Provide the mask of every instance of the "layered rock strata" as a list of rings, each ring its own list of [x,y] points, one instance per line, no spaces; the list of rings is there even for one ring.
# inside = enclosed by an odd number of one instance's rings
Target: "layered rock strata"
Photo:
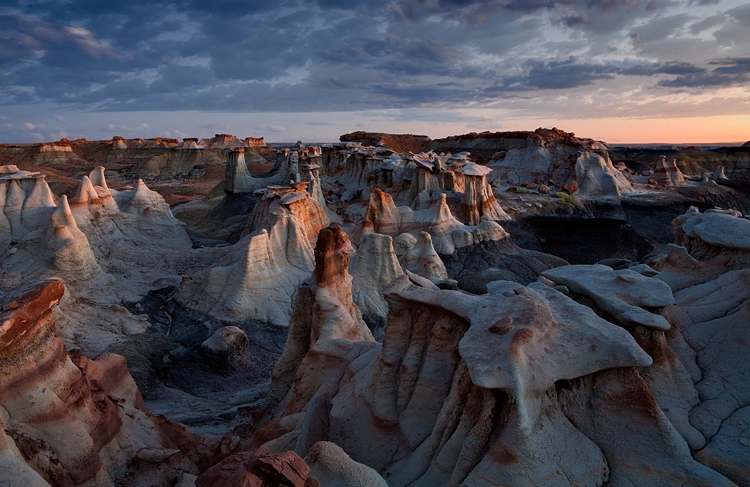
[[[652,176],[652,177],[659,185],[667,187],[683,186],[686,184],[683,174],[677,166],[675,159],[667,160],[666,156],[661,156]]]
[[[733,485],[722,476],[693,460],[685,443],[658,406],[645,382],[632,367],[648,367],[653,361],[625,330],[608,322],[556,290],[539,283],[527,286],[501,281],[492,285],[487,296],[476,296],[415,285],[404,275],[389,286],[389,322],[383,344],[364,347],[349,341],[346,358],[337,362],[346,372],[331,371],[330,355],[308,355],[299,362],[296,378],[281,424],[287,424],[287,432],[270,446],[311,444],[312,439],[335,442],[354,460],[376,469],[391,486],[446,485],[550,485],[559,482],[580,485],[624,484],[693,485]],[[602,417],[612,418],[614,424],[624,425],[637,420],[640,431],[648,432],[649,442],[614,441],[598,433]],[[322,387],[305,379],[317,373],[323,365],[337,380]],[[592,391],[601,389],[611,391],[601,398]],[[304,419],[291,419],[306,409]],[[340,349],[345,342],[333,340]],[[323,337],[318,337],[317,346],[322,346]]]
[[[118,477],[128,475],[129,462],[138,462],[135,458],[150,458],[152,478],[161,482],[172,482],[182,471],[199,472],[197,449],[201,440],[180,426],[155,417],[148,412],[122,357],[111,354],[102,355],[96,361],[88,359],[75,350],[69,353],[55,334],[53,309],[63,297],[65,289],[61,280],[47,280],[30,286],[5,299],[0,317],[0,420],[4,431],[0,436],[0,480],[3,485],[113,485]]]

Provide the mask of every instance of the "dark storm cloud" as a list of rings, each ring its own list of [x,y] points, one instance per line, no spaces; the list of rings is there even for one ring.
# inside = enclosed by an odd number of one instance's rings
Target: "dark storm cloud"
[[[732,86],[748,78],[742,58],[701,66],[650,52],[648,59],[615,61],[606,57],[615,38],[640,52],[688,28],[697,34],[713,27],[725,29],[717,37],[738,40],[733,28],[750,23],[750,6],[741,6],[699,21],[687,14],[661,15],[654,12],[671,2],[632,0],[401,0],[386,2],[371,0],[284,0],[273,2],[254,0],[162,0],[143,2],[128,0],[79,0],[72,2],[41,0],[7,0],[0,12],[0,104],[53,103],[90,110],[161,110],[298,111],[358,109],[489,102],[523,92],[566,90],[626,76],[654,76],[653,86],[663,90]],[[546,36],[548,29],[557,29],[557,41]]]
[[[595,81],[613,78],[618,68],[613,66],[589,64],[573,58],[564,61],[543,63],[539,62],[528,62],[529,70],[525,75],[505,78],[504,83],[505,89],[515,91],[546,89],[563,89],[589,85]]]
[[[682,62],[669,62],[665,63],[639,64],[620,70],[620,74],[643,76],[652,76],[660,74],[678,75],[689,76],[704,73],[706,69],[700,68],[690,63]]]
[[[739,58],[737,59],[727,59],[708,63],[714,69],[706,69],[680,75],[671,80],[659,80],[658,86],[673,88],[703,88],[737,86],[748,85],[750,82],[750,58]]]

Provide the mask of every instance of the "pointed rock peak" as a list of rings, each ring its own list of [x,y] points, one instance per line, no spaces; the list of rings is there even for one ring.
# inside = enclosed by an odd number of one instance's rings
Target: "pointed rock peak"
[[[76,193],[70,201],[73,204],[89,204],[98,201],[100,198],[94,186],[88,176],[84,175],[79,183]]]
[[[108,191],[109,191],[106,181],[104,173],[104,167],[99,166],[90,171],[89,178],[94,186],[98,186]]]
[[[434,282],[440,282],[447,279],[448,275],[444,264],[435,250],[432,240],[432,236],[428,233],[423,231],[418,234],[417,241],[413,248],[402,257],[402,265],[408,270],[420,276],[428,279]]]
[[[77,225],[69,205],[67,195],[63,195],[60,200],[54,212],[52,213],[50,222],[53,227],[64,226],[70,228],[78,229]]]
[[[445,220],[449,220],[454,219],[453,215],[447,203],[447,196],[445,193],[441,193],[438,198],[437,203],[436,201],[437,212],[440,221]]]
[[[314,252],[315,260],[315,269],[313,275],[318,287],[328,287],[344,281],[348,273],[347,271],[350,257],[354,252],[353,248],[347,234],[342,231],[341,225],[333,223],[320,231]]]
[[[33,187],[27,196],[24,205],[24,209],[32,208],[55,207],[54,197],[44,176],[35,179]]]

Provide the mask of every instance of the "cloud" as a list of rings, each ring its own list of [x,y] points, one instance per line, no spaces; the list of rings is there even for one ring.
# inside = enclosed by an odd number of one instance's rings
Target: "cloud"
[[[576,14],[570,15],[563,18],[563,23],[569,27],[574,28],[579,28],[587,24],[591,24],[591,19],[585,11],[581,11]]]
[[[48,106],[51,113],[65,115],[59,122],[66,128],[74,122],[69,111],[92,112],[187,111],[239,113],[323,112],[421,107],[532,106],[552,112],[564,102],[555,101],[592,88],[626,105],[629,96],[667,96],[678,91],[710,91],[743,85],[747,76],[743,62],[750,45],[750,5],[656,0],[397,0],[385,3],[372,0],[301,0],[259,1],[157,0],[149,2],[82,0],[76,2],[8,0],[0,11],[0,107]],[[139,132],[138,123],[112,120],[95,126]],[[206,130],[229,131],[230,124],[204,123]],[[180,122],[158,127],[158,131],[174,133]],[[288,123],[267,124],[292,130]],[[71,136],[84,129],[68,129]]]
[[[595,81],[614,77],[616,71],[615,67],[602,64],[592,64],[584,62],[574,57],[564,61],[555,61],[546,63],[531,61],[527,63],[528,71],[525,75],[504,78],[504,86],[507,90],[520,91],[518,90],[562,89],[590,85]]]
[[[673,79],[665,80],[661,80],[656,84],[661,87],[678,88],[708,88],[717,87],[740,86],[747,85],[750,81],[750,58],[741,58],[737,59],[726,59],[709,63],[714,69],[701,69],[680,75]]]

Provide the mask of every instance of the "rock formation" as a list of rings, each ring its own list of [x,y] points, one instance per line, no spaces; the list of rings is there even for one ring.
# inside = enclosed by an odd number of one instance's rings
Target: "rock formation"
[[[625,326],[641,326],[651,329],[666,331],[671,327],[663,316],[646,311],[646,309],[661,309],[674,303],[671,289],[660,280],[644,276],[632,270],[614,270],[607,266],[601,265],[581,266],[583,265],[560,267],[543,272],[542,276],[566,287],[571,292],[591,298],[602,311],[606,312]]]
[[[280,214],[291,214],[306,236],[313,242],[321,229],[329,224],[329,220],[321,204],[307,192],[308,182],[302,182],[287,186],[267,186],[259,203],[254,208],[245,229],[244,234],[248,234],[263,228],[270,230]]]
[[[676,160],[667,161],[666,156],[662,156],[660,159],[652,176],[656,180],[658,184],[666,187],[681,186],[685,186],[685,180],[679,168],[677,167]]]
[[[750,221],[742,215],[742,180],[705,183],[677,176],[696,173],[684,157],[652,174],[628,157],[614,168],[607,145],[555,129],[529,132],[467,134],[433,141],[423,137],[351,134],[358,141],[315,146],[300,143],[273,150],[260,139],[219,134],[212,139],[172,138],[61,141],[49,154],[75,154],[89,166],[70,158],[36,168],[11,163],[31,160],[41,145],[0,146],[0,227],[0,485],[165,485],[519,486],[573,485],[748,486],[747,432],[750,426],[746,327],[750,317]],[[135,175],[144,171],[169,181],[160,188],[174,201],[205,173],[216,179],[199,182],[209,195],[172,212],[166,200]],[[200,428],[201,436],[148,410]],[[575,242],[576,249],[566,254],[560,242]]]
[[[300,286],[295,299],[289,333],[282,355],[275,367],[272,376],[273,383],[272,397],[279,401],[289,414],[299,413],[316,394],[327,392],[332,395],[336,393],[339,382],[346,369],[348,363],[365,350],[376,346],[370,331],[363,321],[359,310],[352,300],[352,277],[348,272],[349,260],[354,251],[347,236],[338,224],[332,224],[320,232],[315,249],[315,269],[311,279]],[[319,357],[325,357],[324,364],[319,362]]]
[[[303,420],[272,445],[279,446],[312,438],[334,442],[354,459],[378,470],[390,485],[548,485],[558,481],[586,485],[601,485],[604,481],[672,485],[731,484],[724,477],[692,460],[687,446],[657,406],[643,380],[630,367],[647,367],[653,361],[625,330],[596,316],[590,309],[541,284],[494,283],[485,297],[419,287],[402,276],[389,287],[389,321],[383,346],[361,348],[349,341],[347,358],[338,365],[349,370],[343,381],[310,387],[305,379],[331,360],[309,354],[299,363],[291,401],[284,411],[287,416],[301,409],[300,399],[307,396],[310,405]],[[600,427],[598,415],[612,413],[612,404],[591,397],[591,379],[623,398],[613,421],[625,423],[636,418],[651,437],[652,454],[668,459],[655,470],[643,469],[655,460],[640,454],[642,444],[613,441],[591,433]],[[536,463],[533,458],[555,459]],[[359,358],[350,356],[359,347]],[[570,385],[555,388],[561,381]]]
[[[223,185],[225,193],[251,193],[255,191],[260,190],[270,185],[284,185],[289,184],[290,178],[295,172],[292,168],[291,158],[287,157],[276,172],[266,177],[253,177],[248,171],[245,156],[247,150],[243,147],[233,147],[226,150],[227,158],[225,177]]]
[[[676,219],[673,223],[676,244],[684,246],[692,257],[698,260],[719,259],[726,261],[727,268],[750,267],[750,227],[745,220],[739,218],[736,212],[729,210],[708,210],[704,213],[700,213],[696,208],[692,208],[686,214]]]
[[[96,361],[88,359],[75,350],[69,353],[55,333],[53,309],[63,297],[65,289],[61,280],[47,280],[27,287],[4,299],[0,322],[0,422],[4,431],[0,434],[0,482],[4,485],[113,485],[117,477],[126,473],[125,467],[129,461],[148,456],[153,464],[152,478],[170,483],[183,470],[199,472],[197,449],[201,440],[181,427],[151,415],[145,406],[122,357],[111,354],[102,355]],[[148,451],[168,454],[146,456]]]
[[[525,181],[535,181],[543,183],[551,179],[561,185],[576,181],[580,188],[580,194],[589,196],[622,195],[632,192],[632,186],[625,176],[612,165],[606,145],[591,139],[580,138],[558,129],[540,129],[533,132],[521,132],[473,133],[433,140],[420,140],[419,149],[412,152],[433,151],[437,153],[458,153],[467,150],[493,160],[488,166],[494,170],[490,180],[517,185]],[[359,141],[370,145],[375,136],[385,141],[383,134],[372,134],[357,132],[340,137],[342,141]],[[404,136],[391,136],[398,140]]]
[[[447,205],[446,197],[443,193],[435,204],[424,210],[414,211],[408,207],[396,207],[391,196],[376,188],[372,192],[364,220],[372,222],[373,230],[378,233],[395,236],[405,233],[425,231],[430,234],[436,251],[441,254],[452,254],[456,248],[467,246],[487,240],[498,240],[506,237],[507,233],[496,223],[492,221],[483,221],[475,227],[468,227],[455,218]]]
[[[486,175],[491,172],[490,168],[474,164],[465,164],[460,172],[464,175],[464,180],[463,199],[459,208],[459,217],[468,225],[477,225],[482,221],[496,221],[509,220],[510,218],[505,211],[501,208],[492,192],[492,188],[486,181]]]
[[[382,331],[388,311],[388,307],[383,295],[383,289],[393,280],[404,273],[395,253],[392,237],[374,232],[370,223],[365,222],[356,253],[351,257],[348,270],[353,278],[353,300],[362,313],[364,318],[370,325],[376,338],[382,339]]]
[[[313,269],[313,253],[303,227],[299,225],[291,213],[286,212],[279,215],[269,230],[262,228],[244,238],[234,245],[228,256],[229,264],[211,268],[205,277],[201,277],[192,291],[185,287],[182,298],[189,307],[223,321],[233,323],[254,320],[288,327],[294,297],[297,286],[308,277]],[[202,281],[204,286],[196,286]]]
[[[28,234],[45,226],[55,206],[55,201],[44,176],[39,173],[18,170],[17,166],[0,166],[0,216],[0,243],[7,240],[6,244],[13,240],[18,241]]]

